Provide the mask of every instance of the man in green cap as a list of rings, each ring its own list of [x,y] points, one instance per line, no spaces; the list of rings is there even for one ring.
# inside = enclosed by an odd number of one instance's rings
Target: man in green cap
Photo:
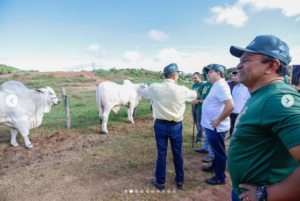
[[[198,107],[198,114],[200,114],[201,115],[200,117],[202,117],[202,106],[203,103],[210,91],[212,87],[212,83],[209,81],[209,77],[208,72],[209,74],[209,69],[206,67],[203,68],[203,73],[206,77],[208,81],[204,84],[202,91],[198,92],[200,93],[200,97],[198,101],[199,106]],[[202,162],[207,163],[209,163],[213,161],[215,157],[215,156],[212,150],[209,151],[210,146],[207,135],[206,137],[205,135],[203,146],[202,148],[196,148],[195,151],[199,153],[207,154],[202,160]],[[200,124],[201,122],[201,118],[200,119]]]
[[[246,86],[251,94],[251,96],[238,116],[231,139],[228,152],[228,166],[233,188],[232,195],[232,200],[240,200],[247,201],[252,200],[267,201],[280,200],[300,200],[300,190],[299,192],[300,181],[300,94],[283,82],[283,78],[288,72],[288,65],[291,60],[287,44],[275,36],[269,35],[257,36],[246,48],[231,46],[230,53],[234,56],[240,58],[240,63],[236,67],[239,73],[238,81]]]
[[[208,75],[208,79],[213,85],[209,93],[205,99],[202,106],[202,115],[201,124],[211,147],[215,156],[214,160],[212,162],[211,166],[206,167],[202,167],[202,171],[207,172],[214,172],[215,174],[212,178],[206,179],[205,178],[205,182],[210,185],[218,185],[225,184],[225,180],[226,176],[225,172],[227,159],[226,150],[224,139],[227,132],[230,128],[230,121],[229,116],[234,108],[234,104],[230,93],[230,89],[227,83],[224,79],[224,67],[218,64],[213,64],[205,68],[209,69]]]

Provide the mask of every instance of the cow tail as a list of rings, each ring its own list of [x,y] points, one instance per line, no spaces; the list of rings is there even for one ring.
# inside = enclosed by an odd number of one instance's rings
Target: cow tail
[[[99,111],[99,115],[100,125],[102,122],[100,121],[102,121],[101,117],[103,112],[102,109],[101,104],[102,106],[101,99],[100,91],[101,89],[101,84],[99,84],[96,90],[96,98],[97,106]]]

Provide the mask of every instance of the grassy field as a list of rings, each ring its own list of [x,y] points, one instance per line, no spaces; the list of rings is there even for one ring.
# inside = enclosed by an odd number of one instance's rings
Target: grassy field
[[[158,193],[150,183],[154,175],[156,158],[156,147],[153,128],[153,121],[148,100],[142,100],[138,107],[134,125],[127,123],[126,109],[122,107],[117,116],[112,112],[109,117],[108,125],[109,135],[100,134],[101,129],[98,118],[98,112],[95,99],[95,90],[100,81],[109,80],[120,83],[125,79],[129,79],[135,83],[144,82],[148,84],[155,82],[160,82],[164,79],[159,73],[143,70],[119,70],[111,69],[110,71],[98,70],[94,72],[78,72],[71,76],[67,73],[62,75],[55,72],[51,73],[36,73],[23,72],[13,74],[9,77],[0,77],[0,84],[8,79],[19,80],[29,88],[38,88],[46,85],[51,87],[56,91],[57,95],[61,100],[61,86],[66,87],[71,114],[72,125],[71,129],[66,129],[65,112],[63,105],[53,106],[51,113],[45,115],[42,125],[38,128],[31,130],[30,139],[35,146],[34,150],[25,149],[22,137],[18,137],[20,147],[15,148],[9,146],[10,136],[8,128],[0,127],[0,158],[2,162],[0,166],[0,200],[77,200],[230,200],[231,179],[227,179],[227,184],[222,186],[208,186],[204,184],[203,179],[213,176],[209,173],[204,173],[200,171],[202,165],[201,158],[205,156],[197,153],[191,147],[191,139],[193,131],[192,120],[190,113],[190,104],[187,105],[183,123],[184,127],[183,136],[183,154],[185,161],[185,183],[183,191],[176,191],[174,179],[175,175],[172,159],[171,149],[168,153],[166,193]],[[191,87],[192,83],[185,83],[183,79],[178,83]]]
[[[0,74],[12,73],[19,72],[19,69],[9,66],[1,64],[0,65]]]

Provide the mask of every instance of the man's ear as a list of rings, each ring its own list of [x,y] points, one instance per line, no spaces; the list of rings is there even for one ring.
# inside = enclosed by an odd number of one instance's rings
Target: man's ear
[[[267,74],[274,73],[275,71],[275,74],[277,70],[280,66],[280,61],[277,59],[275,59],[271,61],[270,62],[269,66],[266,72]]]

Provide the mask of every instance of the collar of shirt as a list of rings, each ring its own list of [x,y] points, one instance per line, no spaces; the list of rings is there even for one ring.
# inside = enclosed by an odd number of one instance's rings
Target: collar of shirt
[[[175,81],[172,79],[164,79],[164,83],[174,83],[175,85]]]

